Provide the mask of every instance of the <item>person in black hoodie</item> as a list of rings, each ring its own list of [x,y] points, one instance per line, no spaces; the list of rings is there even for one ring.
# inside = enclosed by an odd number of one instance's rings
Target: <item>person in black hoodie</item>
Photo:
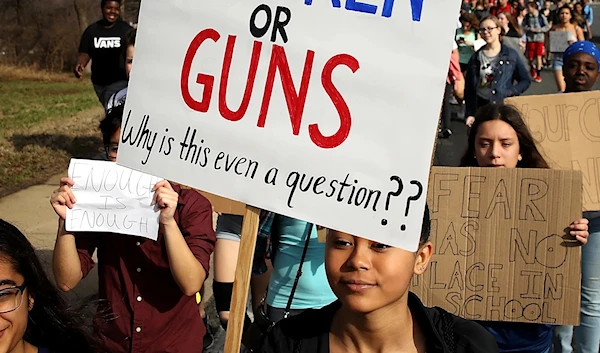
[[[411,252],[337,231],[328,231],[326,244],[325,263],[328,281],[338,300],[324,308],[306,311],[300,315],[280,321],[267,336],[260,350],[263,353],[327,353],[382,352],[439,353],[494,353],[499,351],[494,339],[484,328],[474,322],[459,318],[439,308],[426,308],[416,296],[408,290],[413,275],[420,275],[425,272],[433,252],[433,244],[429,242],[430,222],[429,210],[426,206],[418,251]]]

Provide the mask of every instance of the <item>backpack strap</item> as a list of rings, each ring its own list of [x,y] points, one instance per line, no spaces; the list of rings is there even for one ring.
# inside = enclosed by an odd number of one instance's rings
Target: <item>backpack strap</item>
[[[298,284],[303,272],[302,273],[302,268],[305,261],[313,228],[314,224],[310,223],[308,225],[308,231],[305,243],[301,257],[299,267],[292,287],[290,295],[288,299],[284,314],[284,318],[288,317],[290,313],[291,307]]]

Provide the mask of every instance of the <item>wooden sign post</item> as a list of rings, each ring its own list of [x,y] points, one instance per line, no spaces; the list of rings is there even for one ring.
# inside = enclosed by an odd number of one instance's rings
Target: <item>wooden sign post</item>
[[[260,209],[250,206],[246,206],[241,235],[241,241],[237,263],[230,310],[230,314],[224,352],[239,352],[241,347],[241,342],[247,304],[248,294],[252,269],[252,265],[255,249],[260,217]]]

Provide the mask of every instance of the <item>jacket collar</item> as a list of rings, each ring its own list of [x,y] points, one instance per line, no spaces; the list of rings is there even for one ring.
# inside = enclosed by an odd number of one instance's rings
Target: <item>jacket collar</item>
[[[427,352],[442,352],[446,353],[450,351],[440,333],[441,327],[441,320],[438,310],[425,307],[422,303],[418,296],[411,292],[408,292],[408,306],[413,316],[417,321],[419,327],[425,335],[427,342]],[[328,315],[332,321],[334,314],[343,306],[339,300],[331,304],[325,309],[331,311],[331,315]],[[321,322],[321,329],[328,334],[333,321]]]
[[[498,55],[505,56],[509,55],[509,47],[503,44],[501,44],[501,49]],[[476,53],[482,52],[483,51],[485,46],[484,46],[480,48]]]
[[[441,322],[439,313],[436,309],[426,308],[416,294],[409,292],[408,295],[408,306],[413,316],[417,321],[420,328],[425,334],[427,340],[428,352],[450,352],[444,341],[440,333],[441,328],[439,323]]]

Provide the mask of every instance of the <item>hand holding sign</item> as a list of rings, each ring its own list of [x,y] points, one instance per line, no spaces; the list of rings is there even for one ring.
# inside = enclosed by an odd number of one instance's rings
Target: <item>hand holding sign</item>
[[[61,179],[60,187],[52,194],[51,203],[55,211],[65,221],[65,229],[70,232],[106,232],[141,236],[154,240],[158,239],[159,218],[165,224],[172,220],[179,196],[174,192],[169,183],[153,176],[122,167],[113,162],[72,159],[69,168],[69,177]],[[161,209],[160,214],[154,205],[156,202]]]
[[[573,222],[570,226],[570,235],[574,236],[578,241],[584,245],[587,244],[589,235],[588,228],[589,220],[584,218]]]
[[[67,208],[72,209],[76,201],[76,199],[71,189],[74,184],[71,178],[66,177],[60,178],[60,187],[54,191],[51,197],[50,202],[53,208],[57,214],[62,220],[66,220],[66,213]]]
[[[155,192],[153,198],[152,205],[157,205],[160,210],[160,224],[165,225],[169,224],[174,222],[174,214],[177,207],[179,195],[174,191],[171,185],[168,181],[164,180],[157,183],[152,190]]]

